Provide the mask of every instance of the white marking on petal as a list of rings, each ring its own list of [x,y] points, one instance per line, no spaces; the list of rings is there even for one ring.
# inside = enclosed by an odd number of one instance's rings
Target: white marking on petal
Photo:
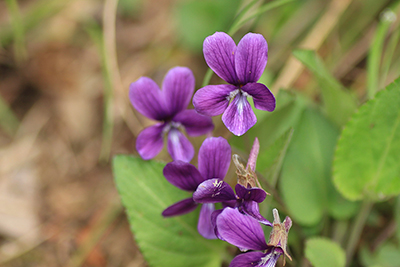
[[[243,112],[244,105],[246,104],[245,102],[247,98],[247,96],[243,94],[243,91],[240,96],[239,96],[236,104],[237,108],[237,112],[241,115]]]
[[[240,91],[240,89],[236,89],[236,90],[230,92],[228,96],[225,98],[229,101],[235,97]]]

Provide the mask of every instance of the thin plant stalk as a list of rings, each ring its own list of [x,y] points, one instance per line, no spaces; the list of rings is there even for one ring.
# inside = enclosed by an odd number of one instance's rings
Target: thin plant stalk
[[[388,43],[385,53],[383,57],[382,64],[381,76],[379,85],[379,89],[385,87],[385,82],[387,78],[392,61],[394,54],[396,48],[398,44],[400,36],[400,28],[397,28],[392,34]]]
[[[355,250],[358,243],[360,239],[362,231],[366,222],[368,216],[373,205],[373,203],[367,200],[364,200],[362,204],[361,208],[356,218],[355,219],[353,226],[351,229],[351,231],[346,250],[346,266],[349,266],[354,255]]]
[[[380,82],[379,81],[380,67],[383,51],[383,46],[392,21],[389,19],[382,19],[378,26],[371,48],[368,56],[367,67],[367,94],[369,99],[373,98],[376,93],[380,88],[379,87]],[[393,11],[387,11],[386,14],[389,12]]]
[[[112,111],[113,95],[111,75],[108,66],[109,65],[108,60],[105,49],[103,39],[103,34],[99,26],[94,22],[93,25],[89,26],[87,30],[91,38],[97,47],[101,60],[102,74],[103,72],[104,87],[103,98],[104,108],[102,136],[102,142],[101,149],[99,157],[100,161],[108,161],[111,149],[112,138],[113,130],[113,115]]]

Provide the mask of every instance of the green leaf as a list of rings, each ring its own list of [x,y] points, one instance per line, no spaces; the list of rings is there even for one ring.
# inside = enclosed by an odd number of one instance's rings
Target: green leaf
[[[217,267],[221,266],[221,260],[225,245],[222,241],[205,239],[197,233],[198,211],[186,215],[169,218],[163,218],[161,214],[164,209],[178,201],[190,197],[188,193],[178,189],[167,182],[162,173],[165,164],[153,161],[144,161],[143,159],[120,155],[113,160],[113,170],[116,183],[123,204],[127,212],[132,231],[141,250],[149,265],[156,267],[175,267],[198,266]]]
[[[365,103],[346,125],[339,140],[335,156],[334,167],[334,183],[342,195],[351,200],[367,199],[371,201],[378,201],[400,193],[400,108],[400,79],[398,79],[386,88],[387,89],[378,93],[375,98]]]
[[[314,51],[308,50],[295,50],[293,53],[295,57],[303,63],[317,78],[321,92],[324,105],[324,110],[328,118],[329,118],[338,125],[341,126],[346,123],[348,119],[354,112],[357,106],[356,101],[353,97],[329,72],[324,65],[322,60]]]
[[[310,109],[306,109],[302,114],[299,122],[294,129],[292,140],[290,144],[283,164],[280,182],[280,187],[283,198],[291,216],[300,224],[307,226],[311,226],[320,222],[324,214],[330,214],[336,217],[341,218],[353,215],[357,207],[348,207],[348,205],[353,206],[356,204],[343,200],[339,201],[340,197],[334,188],[331,179],[331,164],[338,134],[338,130],[321,114],[315,110]],[[340,213],[340,209],[344,209],[345,213]]]
[[[343,249],[336,243],[328,239],[324,238],[312,238],[307,240],[306,244],[305,253],[307,259],[311,262],[314,267],[345,267],[345,253]]]
[[[279,138],[270,146],[264,150],[260,150],[258,157],[258,171],[263,174],[268,181],[272,183],[272,186],[275,186],[275,180],[280,170],[285,155],[293,134],[293,129],[290,129]]]
[[[387,242],[379,247],[376,251],[372,252],[366,247],[362,247],[360,250],[360,257],[362,262],[364,266],[379,267],[398,267],[400,260],[400,251],[399,247],[392,243]]]

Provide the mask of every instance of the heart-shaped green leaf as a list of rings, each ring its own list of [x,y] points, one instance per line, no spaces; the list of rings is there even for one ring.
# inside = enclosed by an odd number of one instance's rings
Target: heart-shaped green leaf
[[[400,193],[400,79],[398,79],[382,91],[372,99],[362,106],[359,110],[346,125],[337,146],[337,150],[335,154],[334,169],[334,183],[343,196],[351,200],[366,199],[373,201],[383,200],[388,197],[396,195]]]
[[[336,243],[328,239],[324,238],[312,238],[308,240],[307,239],[305,253],[307,259],[311,262],[314,267],[345,267],[345,253],[343,249]]]
[[[218,240],[207,240],[198,234],[197,229],[198,211],[182,216],[167,218],[163,218],[161,214],[166,207],[182,199],[190,197],[188,193],[178,189],[167,182],[162,173],[165,164],[153,161],[145,161],[139,158],[121,155],[114,158],[113,165],[113,170],[117,187],[128,216],[130,224],[136,240],[145,258],[150,266],[159,267],[176,267],[199,266],[217,267],[221,266],[221,254],[224,253],[225,243]]]
[[[306,109],[302,114],[298,124],[294,129],[292,140],[287,151],[283,165],[280,182],[283,197],[293,219],[299,223],[306,226],[311,226],[320,222],[324,214],[329,214],[339,219],[348,218],[353,215],[356,210],[356,205],[343,199],[334,188],[331,179],[331,170],[334,151],[338,135],[338,130],[321,114],[317,111],[312,109]],[[342,209],[344,213],[339,212]]]

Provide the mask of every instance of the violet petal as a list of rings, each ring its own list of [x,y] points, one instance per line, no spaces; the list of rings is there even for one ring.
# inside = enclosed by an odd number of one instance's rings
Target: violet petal
[[[212,214],[215,210],[215,205],[213,204],[203,204],[200,211],[197,229],[201,236],[202,235],[204,238],[209,239],[216,239],[217,237],[214,231],[214,227],[211,220],[211,216]]]
[[[263,189],[255,187],[251,188],[246,188],[242,185],[238,184],[236,184],[235,189],[235,191],[237,195],[240,199],[243,199],[248,201],[250,200],[259,203],[263,202],[266,197],[267,194],[266,193]]]
[[[246,96],[240,93],[238,93],[234,99],[229,105],[225,112],[224,112],[222,116],[222,120],[226,127],[234,134],[238,136],[242,135],[253,126],[254,126],[257,121],[257,119],[248,101]]]
[[[213,130],[214,129],[214,125],[211,118],[209,116],[205,116],[198,113],[194,110],[193,109],[189,110],[185,110],[177,114],[173,119],[173,121],[179,122],[184,126],[186,131],[188,135],[193,136],[197,136],[205,134]]]
[[[202,181],[203,183],[204,179],[200,173],[192,164],[178,160],[169,163],[163,168],[163,173],[166,179],[172,184],[180,189],[193,192]]]
[[[258,222],[272,227],[273,224],[262,216],[259,211],[259,207],[257,202],[253,201],[244,201],[241,206],[240,209],[240,211],[252,217],[258,221]]]
[[[148,127],[142,130],[139,134],[136,141],[136,148],[139,154],[143,159],[148,160],[154,158],[162,150],[163,146],[163,130],[166,124],[162,123],[158,123],[158,124]]]
[[[181,133],[178,129],[173,128],[169,131],[168,136],[167,149],[173,160],[181,160],[185,162],[190,162],[194,155],[194,149],[192,145],[185,135]]]
[[[221,114],[225,111],[229,104],[230,97],[230,92],[236,90],[236,86],[227,84],[222,84],[220,85],[209,85],[199,89],[193,96],[193,105],[196,111],[201,114],[209,116],[216,116]]]
[[[238,80],[235,69],[235,55],[236,45],[233,39],[227,34],[223,32],[217,32],[212,35],[206,38],[203,43],[203,51],[205,60],[209,67],[221,78],[231,84],[238,84]]]
[[[276,101],[274,96],[271,92],[264,84],[258,83],[249,83],[242,87],[242,90],[246,92],[251,96],[253,97],[253,100],[255,108],[262,110],[270,111],[270,112],[274,110],[276,106]]]
[[[229,266],[230,267],[272,267],[276,266],[277,261],[281,254],[272,252],[267,253],[257,252],[247,252],[249,253],[244,253],[237,256],[233,259]]]
[[[189,68],[183,67],[175,67],[168,71],[163,81],[162,90],[165,101],[165,104],[170,116],[173,116],[182,111],[186,109],[189,104],[193,94],[195,85],[195,79],[192,72]]]
[[[200,172],[205,179],[215,178],[224,179],[225,176],[229,168],[231,157],[231,149],[229,144],[225,138],[221,137],[210,137],[205,139],[199,150],[198,159],[198,168]]]
[[[199,185],[196,190],[193,194],[193,198],[195,202],[202,203],[217,203],[237,199],[230,185],[222,180],[213,178],[215,179],[210,179],[206,180]]]
[[[264,233],[261,226],[258,221],[251,217],[242,214],[236,209],[229,208],[225,208],[221,214],[217,218],[216,223],[218,230],[219,235],[226,241],[242,249],[251,250],[264,250],[268,248],[265,240]]]
[[[147,77],[141,77],[136,81],[130,84],[129,95],[130,100],[134,108],[138,111],[143,115],[154,120],[163,121],[168,117],[168,113],[166,109],[164,100],[162,96],[162,92],[159,88],[157,84],[151,79]]]
[[[165,217],[169,217],[181,215],[188,213],[196,209],[196,208],[198,204],[194,202],[192,198],[189,198],[182,200],[170,206],[163,211],[162,214]]]
[[[248,33],[241,39],[237,47],[235,58],[235,67],[237,75],[242,85],[252,82],[257,82],[260,78],[264,70],[267,63],[268,55],[268,45],[264,37],[260,34]]]
[[[219,214],[220,215],[222,213],[223,209],[218,209],[220,210],[215,210],[211,215],[211,222],[214,230],[215,236],[219,239],[223,240],[219,234],[218,235],[218,230],[216,226],[216,220]]]

